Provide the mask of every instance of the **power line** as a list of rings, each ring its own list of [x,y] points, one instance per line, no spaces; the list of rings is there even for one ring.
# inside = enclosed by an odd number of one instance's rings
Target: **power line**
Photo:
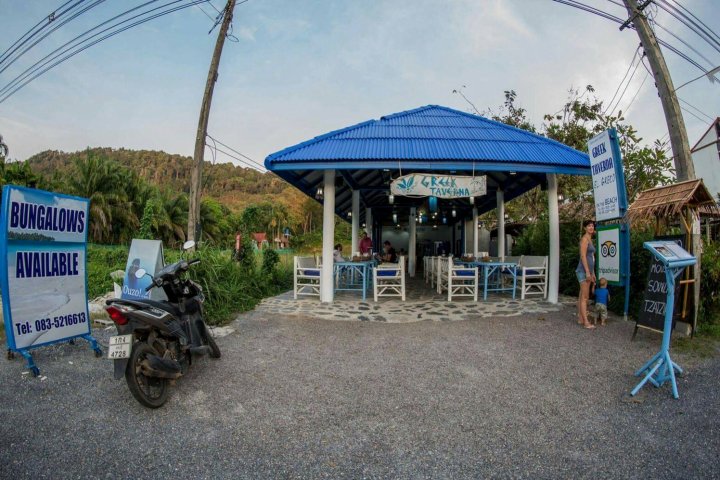
[[[625,110],[625,114],[626,116],[628,112],[638,95],[642,89],[642,88],[646,82],[650,74],[646,72],[645,76],[640,86],[633,97],[630,102],[627,106]]]
[[[720,40],[716,39],[712,36],[717,35],[711,30],[706,30],[691,18],[686,15],[671,4],[664,0],[655,0],[655,3],[661,8],[686,26],[694,33],[704,40],[714,48],[720,52]]]
[[[709,27],[696,16],[692,12],[686,8],[676,0],[671,1],[676,4],[680,9],[686,12],[691,18],[695,20],[716,38],[720,41],[720,36]]]
[[[678,97],[679,101],[683,103],[697,112],[701,114],[707,118],[711,122],[715,120],[716,119],[712,117],[701,110],[697,107],[684,100],[683,99]]]
[[[32,76],[16,87],[0,99],[0,104],[9,98],[32,81],[44,74],[56,66],[64,62],[90,47],[98,43],[114,36],[138,25],[145,23],[149,21],[186,8],[191,7],[197,4],[206,2],[208,0],[194,0],[189,3],[161,11],[146,18],[142,19],[111,32],[106,35],[95,40],[86,45],[80,44],[72,48],[75,48],[83,45],[82,47],[56,61]],[[70,50],[67,50],[50,59],[53,60]],[[176,0],[163,6],[171,5],[183,0]],[[125,23],[126,21],[119,23]]]
[[[75,0],[70,0],[65,3],[49,14],[41,19],[37,24],[32,27],[17,40],[6,49],[0,56],[0,64],[10,55],[45,28],[77,5],[86,0],[81,0],[67,10],[59,12],[57,11],[62,9]]]
[[[685,112],[691,115],[701,122],[706,124],[706,120],[703,119],[698,116],[691,111],[681,106],[681,109]]]
[[[260,169],[256,166],[248,162],[242,158],[234,155],[230,153],[218,148],[215,146],[211,146],[206,143],[206,146],[218,153],[221,153],[239,162],[248,168],[251,168],[261,173],[265,173],[265,171]]]
[[[642,62],[642,58],[635,64],[635,68],[633,70],[631,75],[620,96],[615,104],[615,106],[610,108],[610,112],[611,114],[616,110],[623,98],[633,78],[638,68]]]
[[[620,89],[624,83],[630,71],[633,66],[638,53],[640,49],[640,46],[638,46],[635,51],[630,64],[616,90],[613,96],[609,102],[606,108],[603,112],[603,116],[605,115],[610,107],[614,101]]]
[[[13,64],[26,53],[36,45],[58,29],[74,19],[105,1],[106,0],[96,0],[95,2],[75,13],[70,17],[62,21],[30,45],[20,52],[1,69],[0,68],[0,73],[4,72],[7,68]]]
[[[551,0],[551,1],[573,7],[596,15],[622,25],[626,22],[626,20],[591,6],[582,3],[576,0]],[[658,43],[682,58],[700,70],[707,74],[708,70],[686,54],[664,40],[657,38]],[[634,24],[629,27],[635,29]]]
[[[209,138],[214,142],[230,150],[236,154],[240,156],[253,163],[259,167],[263,169],[265,169],[265,167],[261,164],[248,156],[227,145],[212,137],[211,135],[207,134],[208,139]]]
[[[178,0],[144,12],[110,26],[79,42],[77,41],[97,29],[115,20],[158,1],[159,0],[150,0],[150,1],[123,12],[107,20],[84,32],[65,43],[48,54],[26,69],[7,84],[0,89],[0,95],[12,88],[20,82],[61,55],[70,51],[74,48],[76,48],[96,37],[118,26],[131,21],[153,11],[161,9],[171,4],[183,1]],[[68,48],[64,48],[76,42],[78,43]]]

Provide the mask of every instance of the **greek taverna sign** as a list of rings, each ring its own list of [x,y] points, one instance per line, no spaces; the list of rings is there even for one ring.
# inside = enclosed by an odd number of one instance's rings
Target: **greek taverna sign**
[[[451,198],[478,197],[486,194],[486,176],[472,176],[438,175],[419,173],[415,173],[399,177],[391,182],[390,190],[393,195],[415,197],[433,196],[446,199]]]

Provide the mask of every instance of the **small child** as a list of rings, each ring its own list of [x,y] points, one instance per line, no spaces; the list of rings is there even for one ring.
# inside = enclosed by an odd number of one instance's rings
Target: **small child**
[[[606,325],[607,313],[607,305],[610,298],[609,291],[607,288],[607,281],[603,276],[599,280],[599,286],[595,290],[595,298],[597,319],[599,319],[602,326]]]

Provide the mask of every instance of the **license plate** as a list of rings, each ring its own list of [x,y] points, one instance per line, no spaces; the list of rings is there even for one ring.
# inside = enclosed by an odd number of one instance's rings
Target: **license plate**
[[[108,359],[124,359],[130,357],[132,345],[132,334],[127,335],[111,336],[109,340]]]

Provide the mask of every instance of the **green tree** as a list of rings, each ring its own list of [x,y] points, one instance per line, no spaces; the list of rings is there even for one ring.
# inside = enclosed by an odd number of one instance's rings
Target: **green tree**
[[[124,189],[127,172],[116,163],[88,151],[84,158],[78,157],[74,160],[75,172],[68,180],[68,190],[73,194],[90,199],[90,214],[89,233],[94,242],[110,242],[117,241],[119,232],[123,231],[128,232],[138,228],[139,222],[130,202]]]

